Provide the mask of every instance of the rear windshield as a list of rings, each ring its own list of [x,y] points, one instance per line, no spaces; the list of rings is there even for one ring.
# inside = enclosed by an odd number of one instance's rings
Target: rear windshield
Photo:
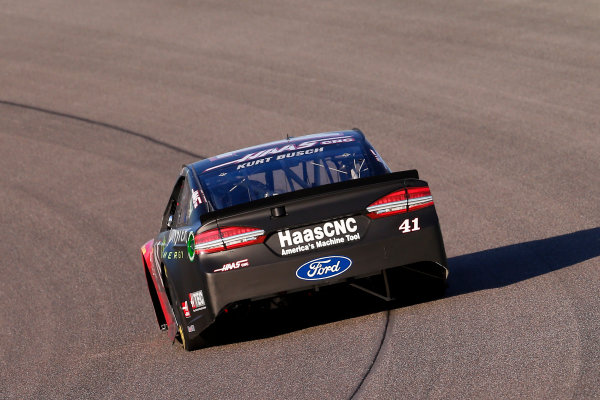
[[[207,196],[215,209],[220,209],[263,198],[307,188],[333,183],[383,174],[389,172],[385,165],[371,148],[366,148],[359,142],[331,144],[298,151],[291,151],[219,167],[203,173],[200,177]]]

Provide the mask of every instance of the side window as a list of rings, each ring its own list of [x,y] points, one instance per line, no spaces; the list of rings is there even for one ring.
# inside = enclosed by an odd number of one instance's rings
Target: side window
[[[187,180],[185,180],[182,187],[178,197],[176,209],[174,217],[174,227],[181,227],[187,225],[189,220],[191,199],[191,191]]]
[[[177,209],[178,199],[181,193],[181,189],[183,185],[183,177],[180,177],[176,183],[173,190],[166,207],[163,216],[161,227],[161,232],[173,228],[175,224],[175,216]]]

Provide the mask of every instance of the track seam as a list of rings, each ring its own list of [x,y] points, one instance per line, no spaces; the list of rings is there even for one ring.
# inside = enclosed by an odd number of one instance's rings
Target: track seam
[[[4,100],[0,100],[0,105],[5,105],[30,110],[44,113],[55,116],[66,118],[99,126],[124,133],[143,139],[152,143],[196,158],[203,159],[207,157],[170,144],[154,138],[150,136],[111,124],[99,121],[97,121],[87,118],[52,110],[46,109],[39,107],[18,103]]]
[[[379,354],[381,350],[386,337],[387,337],[387,333],[390,317],[390,310],[386,310],[386,321],[384,329],[379,346],[373,359],[366,372],[362,378],[360,382],[350,397],[350,400],[354,399],[356,395],[362,386],[367,377],[370,373],[374,365],[378,358]]]
[[[0,100],[0,104],[39,112],[51,115],[70,119],[102,127],[124,133],[143,139],[152,143],[193,157],[203,159],[207,157],[191,152],[187,150],[170,144],[154,138],[119,126],[74,115],[24,104],[4,100]],[[380,342],[374,357],[366,372],[350,397],[350,399],[354,399],[366,379],[369,375],[374,365],[377,360],[386,337],[389,324],[390,315],[390,311],[386,310],[386,321]]]

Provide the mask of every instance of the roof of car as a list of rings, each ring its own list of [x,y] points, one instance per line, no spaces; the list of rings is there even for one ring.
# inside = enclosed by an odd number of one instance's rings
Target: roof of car
[[[208,158],[201,160],[189,165],[192,168],[199,174],[217,169],[220,167],[236,163],[253,156],[262,157],[256,154],[263,152],[265,156],[273,152],[293,151],[300,146],[299,149],[304,148],[300,145],[310,142],[321,142],[321,144],[328,144],[328,139],[337,140],[345,138],[351,138],[355,141],[364,141],[364,136],[360,130],[346,130],[344,131],[336,131],[320,133],[296,137],[291,137],[287,139],[276,141],[237,150]]]

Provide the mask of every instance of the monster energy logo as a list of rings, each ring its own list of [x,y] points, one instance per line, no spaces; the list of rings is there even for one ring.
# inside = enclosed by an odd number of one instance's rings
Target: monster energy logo
[[[190,261],[193,261],[195,256],[195,237],[192,231],[190,231],[188,236],[187,243],[187,250]]]

